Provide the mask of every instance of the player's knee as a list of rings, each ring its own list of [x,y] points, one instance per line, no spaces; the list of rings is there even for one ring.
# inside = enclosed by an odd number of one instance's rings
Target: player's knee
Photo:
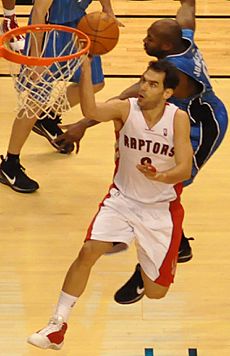
[[[145,294],[147,298],[152,299],[161,299],[165,297],[167,293],[168,289],[162,290],[146,290],[145,288]]]
[[[90,266],[92,266],[100,256],[99,255],[94,247],[90,244],[84,244],[79,253],[78,259],[84,264]]]

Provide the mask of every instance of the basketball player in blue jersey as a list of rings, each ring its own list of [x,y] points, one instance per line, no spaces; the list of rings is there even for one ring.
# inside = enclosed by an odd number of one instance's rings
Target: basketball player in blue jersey
[[[106,103],[96,103],[91,82],[90,63],[87,58],[82,67],[82,75],[80,85],[80,95],[82,112],[86,117],[104,122],[113,121],[118,141],[119,158],[116,162],[116,167],[112,184],[95,217],[89,227],[85,241],[77,257],[68,270],[54,313],[47,326],[29,336],[27,342],[42,349],[54,349],[59,350],[63,345],[68,319],[73,307],[84,292],[93,266],[104,253],[116,252],[117,246],[125,248],[135,241],[136,248],[147,297],[153,299],[163,298],[167,293],[175,275],[180,237],[182,231],[183,209],[180,202],[180,196],[183,180],[189,178],[191,174],[193,153],[190,140],[190,127],[188,115],[173,104],[165,102],[171,95],[178,82],[178,76],[176,68],[166,61],[150,62],[149,66],[142,76],[137,98],[132,98],[124,100],[112,100]]]
[[[19,157],[22,148],[29,134],[32,130],[48,139],[56,149],[62,153],[69,153],[75,148],[72,143],[63,145],[52,142],[54,138],[63,133],[63,132],[58,126],[60,119],[57,113],[52,112],[53,119],[47,118],[36,122],[37,118],[16,118],[13,125],[10,140],[6,157],[2,159],[0,167],[0,182],[9,186],[14,190],[23,193],[28,193],[36,191],[39,187],[38,183],[26,175],[25,171],[21,165]],[[93,0],[84,0],[80,1],[72,0],[35,0],[32,10],[29,23],[36,24],[46,23],[63,25],[75,28],[80,20],[85,14],[86,9]],[[101,64],[101,60],[99,56],[94,56],[91,63],[92,69],[92,79],[95,93],[103,88],[104,84],[104,78]],[[73,74],[72,81],[67,90],[67,96],[71,107],[79,103],[79,85],[80,69]],[[111,5],[110,0],[100,0],[103,11],[109,15],[115,17]],[[64,35],[57,43],[61,50],[66,44],[66,39]],[[53,46],[51,42],[46,51],[46,56],[52,56]],[[122,25],[119,21],[118,25]]]
[[[194,41],[195,23],[195,0],[181,0],[181,6],[178,11],[176,16],[176,20],[168,19],[164,19],[154,22],[147,31],[147,35],[144,41],[144,48],[147,54],[159,58],[165,58],[176,66],[179,70],[180,81],[170,101],[188,113],[191,124],[191,140],[194,152],[192,174],[190,178],[184,182],[184,186],[190,185],[201,168],[216,150],[222,141],[226,132],[228,119],[226,108],[219,98],[216,97],[211,85],[206,65],[202,56]],[[140,267],[138,264],[133,276],[115,295],[115,299],[118,303],[127,304],[140,300],[144,296],[143,284],[140,272]],[[86,129],[96,124],[93,120],[84,119],[75,124],[63,126],[67,131],[59,138],[66,140],[63,142],[76,142],[79,149],[79,143]],[[178,258],[178,262],[184,262],[189,261],[192,257],[192,250],[188,240],[183,233]],[[139,88],[139,81],[119,95],[119,99],[136,96]]]

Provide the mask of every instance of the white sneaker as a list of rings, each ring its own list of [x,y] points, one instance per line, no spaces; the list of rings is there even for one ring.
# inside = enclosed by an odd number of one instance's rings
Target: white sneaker
[[[54,316],[49,322],[47,326],[44,328],[28,337],[27,342],[37,347],[44,349],[49,349],[60,350],[62,347],[64,343],[64,336],[67,329],[67,323],[63,322],[63,318],[60,316]]]

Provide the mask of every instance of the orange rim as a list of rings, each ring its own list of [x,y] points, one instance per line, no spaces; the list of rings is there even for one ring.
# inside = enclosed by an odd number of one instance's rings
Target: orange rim
[[[90,40],[88,36],[84,33],[76,29],[65,26],[60,25],[42,24],[38,24],[34,25],[31,25],[20,27],[14,29],[9,31],[0,37],[0,56],[12,62],[19,64],[25,64],[29,66],[48,66],[55,62],[59,62],[66,61],[79,57],[84,54],[88,53],[90,46]],[[10,40],[13,36],[17,36],[26,34],[32,32],[39,32],[50,31],[54,30],[54,29],[76,34],[81,40],[85,42],[85,47],[81,50],[73,54],[59,57],[31,57],[15,52],[8,48],[4,46],[6,42]]]

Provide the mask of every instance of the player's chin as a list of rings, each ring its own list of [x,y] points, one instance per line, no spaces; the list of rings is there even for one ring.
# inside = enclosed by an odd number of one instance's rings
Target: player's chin
[[[137,101],[138,104],[141,108],[144,104],[144,97],[139,95],[138,94]]]

